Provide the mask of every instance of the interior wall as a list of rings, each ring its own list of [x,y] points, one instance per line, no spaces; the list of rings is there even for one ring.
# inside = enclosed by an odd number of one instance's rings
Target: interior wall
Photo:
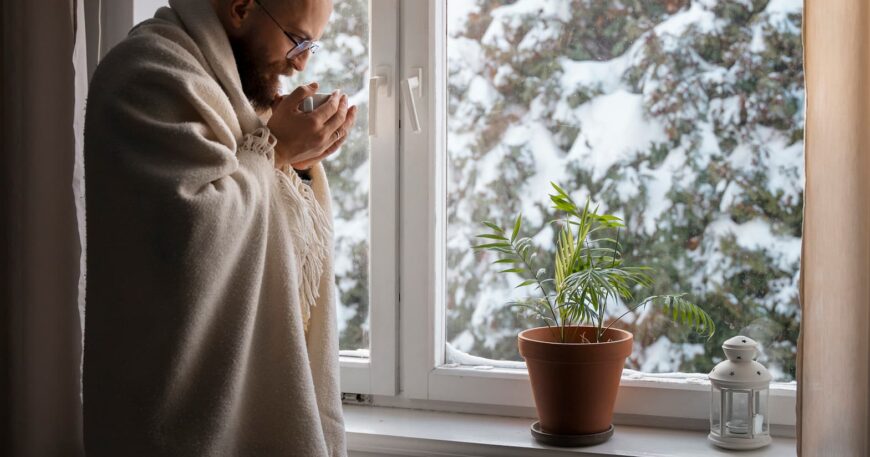
[[[168,0],[135,0],[134,4],[133,17],[134,23],[137,23],[149,18],[153,17],[155,11],[159,8],[168,4]]]

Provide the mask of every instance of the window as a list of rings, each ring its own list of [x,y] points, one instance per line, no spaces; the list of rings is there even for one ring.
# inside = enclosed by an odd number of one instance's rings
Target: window
[[[722,357],[721,342],[738,332],[758,340],[764,351],[760,358],[778,381],[794,381],[799,318],[798,281],[803,195],[803,79],[800,38],[801,2],[747,2],[668,0],[635,2],[496,1],[447,1],[447,293],[446,298],[448,359],[459,363],[498,364],[500,360],[521,360],[515,347],[518,330],[539,325],[503,305],[508,299],[524,297],[529,291],[512,289],[523,279],[496,274],[492,256],[470,250],[485,218],[508,228],[518,211],[524,215],[526,235],[533,237],[545,269],[554,251],[553,211],[548,207],[549,180],[569,189],[582,202],[586,196],[627,222],[623,241],[628,262],[655,267],[657,285],[645,295],[684,292],[712,315],[720,330],[710,341],[677,327],[659,311],[646,307],[620,321],[635,335],[635,350],[626,368],[648,373],[673,372],[708,373]],[[610,307],[613,318],[622,315],[633,302]]]
[[[777,377],[770,394],[774,425],[794,425],[794,361],[800,317],[797,300],[803,182],[803,79],[800,42],[801,2],[649,1],[642,2],[518,0],[482,0],[423,6],[402,2],[403,46],[401,55],[404,78],[414,74],[414,67],[426,68],[425,92],[414,102],[424,126],[421,134],[402,128],[401,209],[401,373],[406,397],[492,405],[533,406],[527,376],[515,349],[517,332],[538,324],[503,307],[520,281],[498,276],[485,255],[470,250],[483,220],[492,219],[504,225],[521,211],[543,258],[552,247],[551,213],[546,202],[550,180],[624,218],[628,226],[628,251],[635,262],[657,267],[657,288],[649,292],[686,292],[718,321],[719,333],[709,342],[673,325],[653,308],[628,317],[625,326],[635,334],[636,346],[623,377],[616,413],[701,420],[708,416],[709,388],[704,376],[721,357],[721,341],[740,332],[758,339],[764,346],[761,360]],[[404,102],[402,126],[411,111]]]

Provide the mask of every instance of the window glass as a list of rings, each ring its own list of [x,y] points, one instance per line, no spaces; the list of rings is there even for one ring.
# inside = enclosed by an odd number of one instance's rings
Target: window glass
[[[712,316],[719,330],[710,341],[676,325],[658,309],[647,307],[623,317],[621,327],[634,333],[635,348],[625,367],[645,372],[707,372],[723,358],[721,342],[737,333],[750,336],[762,345],[760,358],[778,381],[793,381],[799,321],[798,286],[803,196],[803,81],[800,0],[457,0],[448,2],[447,225],[446,362],[473,363],[473,356],[488,358],[487,364],[521,360],[516,349],[516,334],[523,329],[544,324],[504,306],[507,301],[534,293],[533,289],[513,289],[521,280],[513,274],[498,274],[490,252],[473,252],[474,236],[487,231],[480,221],[491,220],[508,229],[519,212],[525,217],[524,235],[532,237],[539,254],[536,261],[552,275],[555,233],[549,222],[557,216],[549,205],[550,181],[556,182],[581,202],[588,196],[606,212],[621,216],[627,225],[621,240],[627,262],[653,267],[656,286],[640,296],[683,292]],[[611,317],[620,316],[632,303],[611,303]]]

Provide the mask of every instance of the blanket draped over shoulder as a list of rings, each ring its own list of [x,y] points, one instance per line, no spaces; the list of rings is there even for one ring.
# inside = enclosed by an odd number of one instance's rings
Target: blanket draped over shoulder
[[[88,245],[83,391],[85,448],[88,456],[346,456],[338,375],[338,346],[332,261],[332,223],[328,185],[321,165],[313,167],[309,187],[291,169],[279,170],[274,165],[274,139],[244,95],[229,41],[209,0],[176,0],[136,28],[102,60],[92,79],[86,114],[85,153]]]

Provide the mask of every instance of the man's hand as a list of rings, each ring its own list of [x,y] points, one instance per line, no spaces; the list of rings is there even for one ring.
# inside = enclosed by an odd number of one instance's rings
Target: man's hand
[[[314,94],[318,87],[317,82],[299,87],[287,96],[276,98],[272,106],[272,116],[269,121],[268,128],[278,141],[275,147],[275,161],[278,166],[290,165],[301,170],[309,168],[336,151],[344,142],[355,120],[357,110],[356,106],[348,107],[347,96],[335,91],[327,101],[310,113],[305,113],[299,108],[304,98]]]

